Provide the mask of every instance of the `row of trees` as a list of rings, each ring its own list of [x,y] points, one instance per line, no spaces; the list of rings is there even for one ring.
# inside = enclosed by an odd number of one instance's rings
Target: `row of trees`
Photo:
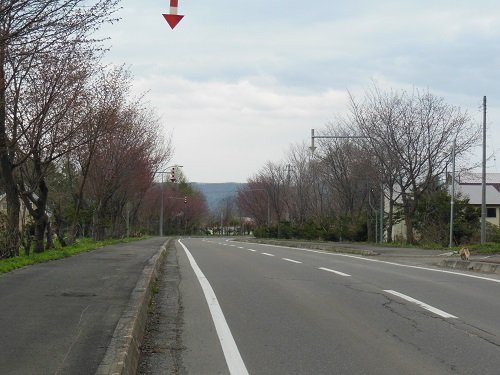
[[[5,195],[7,211],[3,218],[0,249],[0,258],[17,256],[21,242],[28,253],[34,236],[34,252],[41,252],[52,245],[52,228],[62,245],[74,241],[77,236],[91,234],[98,239],[108,236],[122,234],[137,215],[143,198],[152,185],[155,171],[171,157],[171,144],[163,140],[159,128],[159,119],[141,98],[131,99],[131,77],[124,67],[107,67],[102,65],[103,41],[95,39],[95,33],[103,24],[115,21],[114,16],[119,0],[5,0],[0,3],[0,189]]]
[[[385,234],[387,241],[393,240],[392,226],[403,220],[406,229],[405,238],[410,243],[416,242],[425,231],[427,226],[435,226],[435,222],[422,225],[423,212],[429,207],[422,203],[431,201],[436,193],[443,201],[450,202],[445,188],[446,172],[451,162],[450,154],[453,140],[456,139],[456,157],[464,157],[477,141],[479,128],[473,124],[467,113],[426,91],[383,91],[374,85],[360,100],[351,95],[348,115],[327,126],[321,135],[332,137],[327,139],[316,139],[317,150],[313,153],[306,144],[292,146],[284,162],[279,163],[269,162],[253,177],[248,180],[248,186],[238,193],[238,206],[261,225],[268,221],[267,211],[269,207],[273,228],[267,235],[318,237],[333,239],[372,240],[376,238],[375,224],[380,215],[379,208],[383,195]],[[477,224],[477,213],[469,210],[465,203],[457,203],[457,215],[472,226]],[[442,229],[432,240],[443,243],[447,238]],[[464,231],[457,230],[457,242],[464,239],[466,231],[464,226]],[[440,223],[448,227],[449,219]]]
[[[180,173],[177,183],[166,182],[152,185],[147,191],[138,212],[138,216],[137,226],[142,232],[152,234],[158,234],[160,225],[163,225],[163,233],[167,235],[176,234],[199,234],[208,217],[208,207],[204,195],[192,187],[187,181],[184,176]],[[163,222],[160,224],[160,218],[161,202],[163,202]]]

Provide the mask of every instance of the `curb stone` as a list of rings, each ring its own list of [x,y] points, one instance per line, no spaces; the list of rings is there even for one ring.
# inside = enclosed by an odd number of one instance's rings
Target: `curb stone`
[[[442,259],[437,265],[441,267],[457,269],[469,271],[474,271],[484,273],[490,273],[500,274],[500,264],[482,262],[466,261],[460,260]]]
[[[129,302],[117,324],[109,345],[95,375],[132,375],[136,373],[140,355],[140,347],[144,334],[147,317],[148,303],[151,297],[151,287],[158,274],[160,266],[167,252],[167,248],[171,239],[168,239],[160,248],[156,254],[152,256],[146,265],[131,295]]]
[[[291,242],[275,240],[268,241],[264,240],[245,241],[249,242],[274,245],[290,247],[311,249],[337,253],[342,253],[358,255],[369,256],[374,256],[379,255],[379,253],[371,250],[363,249],[356,249],[344,247],[340,245],[335,245],[321,244],[302,242]]]

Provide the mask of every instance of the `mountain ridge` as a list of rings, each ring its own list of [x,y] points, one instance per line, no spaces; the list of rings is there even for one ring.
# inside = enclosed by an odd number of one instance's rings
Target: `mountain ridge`
[[[239,189],[247,185],[246,183],[230,182],[218,183],[214,183],[192,182],[191,184],[195,189],[199,191],[205,196],[209,210],[212,211],[216,210],[222,202],[224,200],[228,198],[235,197],[238,190]]]

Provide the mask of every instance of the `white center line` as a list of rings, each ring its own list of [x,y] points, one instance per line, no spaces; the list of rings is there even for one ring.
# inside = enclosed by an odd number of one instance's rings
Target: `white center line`
[[[317,269],[329,272],[342,276],[346,277],[350,277],[351,275],[338,271],[333,270],[328,268],[320,267]]]
[[[294,263],[298,264],[302,264],[302,262],[291,259],[286,258],[282,258],[283,260]]]
[[[274,257],[275,255],[267,253],[261,253],[262,255],[271,256],[269,257]]]
[[[249,251],[253,252],[257,252],[257,250],[251,249],[246,249]]]
[[[179,240],[178,242],[183,248],[196,275],[204,293],[217,332],[229,370],[231,375],[249,375],[241,356],[225,318],[214,291],[207,279],[197,264],[192,255],[184,244]]]
[[[238,247],[238,249],[244,249],[244,247]]]
[[[436,308],[418,300],[398,292],[391,290],[384,290],[384,292],[397,296],[407,301],[415,304],[431,312],[444,318],[452,318],[456,319],[457,317],[453,315]]]

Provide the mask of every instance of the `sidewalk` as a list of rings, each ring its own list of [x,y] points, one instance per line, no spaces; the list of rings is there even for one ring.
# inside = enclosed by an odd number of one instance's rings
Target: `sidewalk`
[[[88,375],[95,373],[104,357],[118,323],[129,305],[137,284],[143,277],[143,272],[153,257],[160,253],[164,238],[155,238],[146,240],[109,246],[73,257],[23,268],[1,276],[0,283],[0,373],[9,375],[48,374]]]

